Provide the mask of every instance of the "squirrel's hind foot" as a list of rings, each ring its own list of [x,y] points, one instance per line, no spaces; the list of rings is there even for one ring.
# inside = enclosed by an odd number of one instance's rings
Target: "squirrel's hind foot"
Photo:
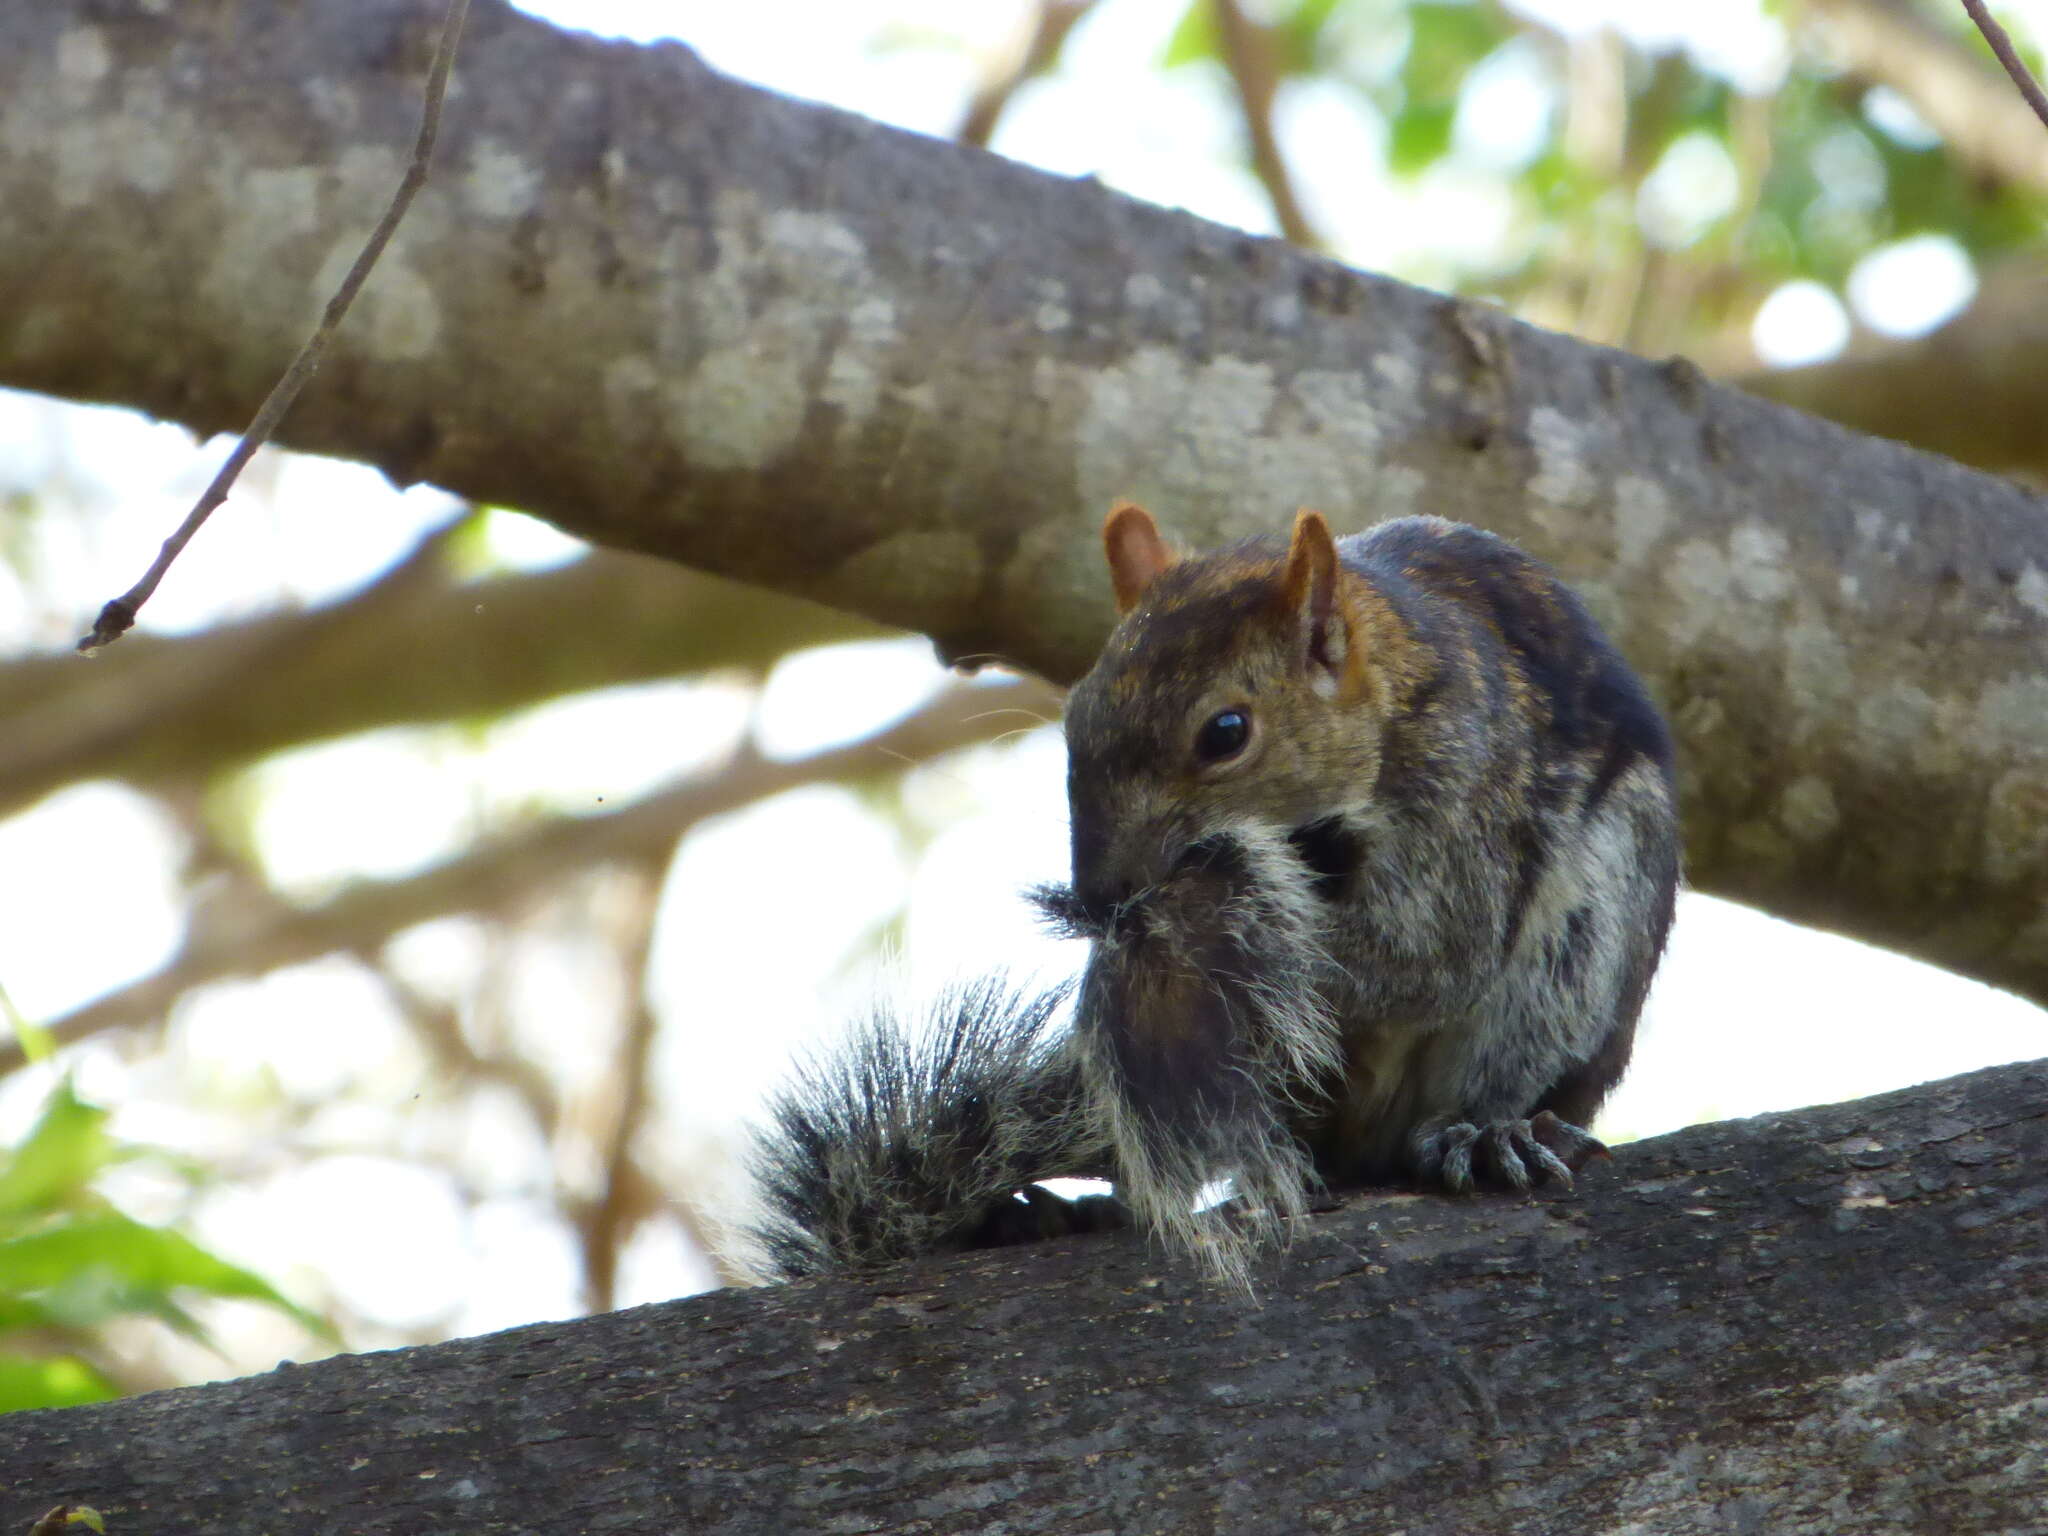
[[[1419,1138],[1416,1149],[1416,1170],[1422,1179],[1456,1193],[1466,1193],[1485,1183],[1527,1192],[1538,1182],[1547,1182],[1568,1190],[1574,1186],[1574,1172],[1595,1158],[1608,1155],[1606,1146],[1586,1131],[1546,1110],[1527,1119],[1507,1119],[1478,1124],[1457,1121]]]

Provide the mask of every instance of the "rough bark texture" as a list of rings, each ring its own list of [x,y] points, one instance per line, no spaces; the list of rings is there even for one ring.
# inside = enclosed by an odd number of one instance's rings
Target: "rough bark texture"
[[[1697,370],[1603,351],[1108,192],[718,79],[679,46],[636,48],[565,34],[480,0],[458,69],[437,171],[285,433],[290,441],[539,513],[570,529],[931,632],[952,655],[1005,653],[1059,680],[1085,665],[1109,616],[1092,528],[1115,495],[1143,498],[1193,543],[1273,526],[1304,502],[1349,525],[1420,509],[1482,522],[1553,558],[1581,588],[1673,713],[1681,742],[1694,883],[2048,999],[2048,525],[2040,500],[2010,484],[1702,382]],[[60,0],[0,10],[0,381],[63,395],[126,402],[209,430],[239,425],[289,356],[399,174],[436,9],[405,0],[308,0],[292,6]]]
[[[1266,1274],[1260,1305],[1205,1289],[1123,1234],[766,1291],[730,1292],[402,1352],[350,1358],[105,1406],[0,1417],[0,1530],[17,1531],[58,1501],[92,1503],[117,1534],[659,1532],[1121,1533],[1481,1532],[2015,1535],[2048,1531],[2048,1247],[2041,1240],[2048,1144],[2048,1063],[2037,1062],[1826,1109],[1697,1128],[1622,1149],[1568,1200],[1371,1196],[1314,1219]]]

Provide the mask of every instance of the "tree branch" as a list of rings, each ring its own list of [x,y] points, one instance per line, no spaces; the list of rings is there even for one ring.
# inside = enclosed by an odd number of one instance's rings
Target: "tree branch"
[[[1994,182],[2048,190],[2048,144],[2028,102],[2018,97],[1990,63],[1922,9],[1903,0],[1806,0],[1806,9],[1820,20],[1828,45],[1853,75],[1889,85],[1900,93],[1941,137],[1952,155],[1975,176]]]
[[[1020,87],[1053,67],[1070,32],[1094,7],[1097,0],[1040,0],[1028,31],[1006,57],[994,62],[975,93],[955,135],[959,142],[985,148],[990,144],[1002,115]]]
[[[339,951],[369,952],[406,927],[454,912],[500,909],[531,891],[558,883],[566,870],[612,861],[640,862],[649,847],[671,842],[697,822],[797,786],[886,772],[1051,719],[1057,703],[1042,685],[1022,681],[1005,685],[955,687],[903,721],[863,741],[789,761],[765,761],[744,748],[736,763],[683,781],[621,810],[585,817],[560,817],[402,880],[362,882],[310,910],[283,905],[190,935],[180,955],[163,970],[48,1024],[48,1033],[61,1044],[159,1019],[176,998],[192,988],[227,976],[257,974]],[[0,1042],[0,1076],[24,1064],[18,1041]]]
[[[1747,391],[1826,416],[1858,430],[1916,442],[1966,463],[2048,484],[2048,282],[2037,257],[2022,254],[1983,272],[1972,304],[1942,326],[1919,338],[1858,348],[1841,357],[1806,366],[1749,373],[1735,381]]]
[[[88,654],[116,640],[133,626],[139,610],[191,538],[218,507],[257,450],[266,444],[318,367],[330,341],[426,178],[438,130],[444,96],[469,0],[447,0],[442,32],[428,70],[423,110],[414,149],[402,179],[375,227],[324,309],[320,321],[267,395],[234,449],[178,528],[166,540],[146,573],[127,592],[107,603],[77,649]]]
[[[1283,236],[1294,245],[1311,250],[1324,250],[1326,243],[1302,207],[1273,123],[1273,105],[1281,82],[1268,29],[1248,18],[1235,0],[1211,0],[1216,19],[1219,50],[1238,95],[1254,173],[1264,188]]]
[[[2044,127],[2048,127],[2048,99],[2020,57],[2008,33],[1991,15],[1981,0],[1963,0],[1963,6],[2024,100]]]
[[[20,1529],[58,1499],[89,1498],[115,1530],[207,1536],[263,1530],[488,1533],[589,1530],[779,1533],[835,1530],[1186,1533],[1277,1536],[1320,1530],[1655,1532],[1988,1536],[2038,1528],[2040,1447],[2048,1441],[2039,1359],[2048,1270],[2039,1235],[2048,1152],[2048,1062],[1997,1069],[1856,1103],[1693,1129],[1622,1148],[1568,1200],[1363,1195],[1308,1221],[1263,1276],[1260,1305],[1205,1287],[1129,1234],[1081,1238],[760,1291],[722,1293],[402,1352],[373,1354],[88,1408],[0,1416],[0,1529]]]
[[[729,669],[762,672],[790,649],[888,633],[847,614],[683,570],[667,562],[602,550],[557,570],[464,583],[453,578],[431,538],[414,557],[362,593],[314,610],[270,614],[175,639],[140,633],[85,666],[68,654],[34,656],[0,667],[0,716],[11,724],[0,740],[0,816],[67,782],[106,776],[147,784],[229,769],[291,746],[392,725],[438,723],[507,711],[588,688]]]
[[[600,1139],[602,1168],[598,1190],[576,1211],[576,1226],[584,1271],[584,1309],[595,1314],[616,1307],[617,1272],[621,1249],[642,1217],[654,1208],[650,1183],[641,1175],[633,1152],[650,1104],[648,1070],[658,1019],[646,996],[647,971],[659,902],[659,866],[642,865],[627,892],[630,909],[619,918],[616,944],[624,971],[622,995],[624,1017],[609,1086],[610,1122]],[[716,1248],[703,1248],[706,1259],[715,1263]]]
[[[346,454],[574,529],[934,634],[949,655],[1008,655],[1056,679],[1088,664],[1111,614],[1094,538],[1102,510],[1120,495],[1147,501],[1190,543],[1273,530],[1297,504],[1319,505],[1353,526],[1398,512],[1447,511],[1528,544],[1575,582],[1671,711],[1681,739],[1690,874],[1697,885],[2048,999],[2048,599],[2048,522],[2040,500],[2010,484],[1702,382],[1698,371],[1608,352],[1108,192],[719,79],[679,47],[640,48],[572,35],[478,0],[465,46],[465,106],[442,146],[450,174],[425,188],[351,324],[287,425],[297,445]],[[238,12],[232,48],[204,7],[125,12],[58,0],[1,9],[0,382],[128,403],[210,430],[247,408],[289,354],[311,282],[333,245],[347,177],[400,164],[405,94],[386,53],[415,15],[409,0],[333,0]],[[233,192],[268,187],[292,217],[254,217]],[[151,229],[156,260],[134,260],[135,228]]]

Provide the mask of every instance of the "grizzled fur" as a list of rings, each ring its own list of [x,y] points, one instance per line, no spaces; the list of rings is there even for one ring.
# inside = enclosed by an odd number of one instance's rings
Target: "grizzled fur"
[[[1056,908],[1095,940],[1078,1019],[1089,1095],[1108,1104],[1123,1198],[1155,1231],[1186,1236],[1185,1211],[1203,1186],[1228,1175],[1247,1199],[1280,1215],[1299,1207],[1302,1165],[1334,1185],[1416,1178],[1462,1190],[1480,1178],[1525,1189],[1534,1177],[1563,1181],[1599,1145],[1581,1129],[1626,1066],[1637,1018],[1671,920],[1679,867],[1670,739],[1656,708],[1576,597],[1546,568],[1496,536],[1429,517],[1397,520],[1336,543],[1316,514],[1302,514],[1290,549],[1255,543],[1211,555],[1175,560],[1136,507],[1111,516],[1110,559],[1127,615],[1068,703],[1074,885]],[[1233,714],[1250,723],[1250,745],[1220,762],[1203,757],[1203,728]],[[1195,872],[1225,869],[1228,900],[1203,902],[1176,894]]]
[[[1314,879],[1285,838],[1238,827],[1190,846],[1162,880],[1097,910],[1061,886],[1039,892],[1040,903],[1061,927],[1095,942],[1079,1002],[1075,1065],[1114,1157],[1118,1195],[1140,1224],[1182,1248],[1202,1252],[1215,1272],[1242,1283],[1249,1240],[1269,1232],[1279,1217],[1300,1214],[1313,1169],[1289,1122],[1321,1101],[1320,1086],[1342,1073],[1341,1039],[1322,992],[1334,964],[1322,949]],[[1228,1212],[1196,1207],[1205,1188],[1227,1173],[1237,1200]]]
[[[1241,1283],[1252,1247],[1314,1187],[1410,1180],[1450,1189],[1560,1181],[1601,1148],[1582,1127],[1627,1066],[1638,1016],[1671,921],[1680,861],[1669,735],[1653,703],[1579,601],[1550,570],[1496,536],[1433,518],[1400,518],[1339,542],[1319,514],[1302,512],[1289,545],[1256,541],[1205,556],[1174,556],[1142,509],[1120,505],[1104,530],[1122,621],[1067,705],[1073,884],[1040,894],[1057,923],[1093,941],[1070,1037],[1054,1038],[1041,1007],[973,993],[930,1047],[872,1032],[849,1060],[785,1099],[766,1157],[772,1217],[764,1236],[783,1274],[1115,1221],[1121,1213]],[[1028,1184],[1084,1171],[1112,1178],[1119,1201],[1072,1208]],[[1212,1203],[1225,1180],[1237,1198],[1224,1211]]]
[[[1121,1222],[1119,1213],[1099,1196],[1084,1202],[1061,1201],[1030,1187],[1036,1178],[1105,1176],[1108,1149],[1082,1099],[1067,1040],[1053,1023],[1071,988],[1022,995],[996,978],[985,978],[942,997],[923,1030],[914,1034],[878,1013],[838,1053],[817,1062],[771,1102],[771,1126],[755,1139],[752,1170],[763,1210],[748,1232],[758,1267],[781,1278],[794,1278],[852,1264],[887,1263],[923,1254],[992,1246]]]

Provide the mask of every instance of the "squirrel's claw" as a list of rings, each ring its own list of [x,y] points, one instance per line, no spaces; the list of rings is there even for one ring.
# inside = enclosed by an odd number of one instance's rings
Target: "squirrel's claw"
[[[1424,1181],[1437,1183],[1452,1193],[1468,1193],[1481,1183],[1500,1185],[1525,1193],[1537,1182],[1551,1183],[1569,1191],[1574,1185],[1574,1171],[1608,1150],[1586,1131],[1546,1111],[1530,1119],[1510,1119],[1485,1123],[1456,1122],[1423,1136],[1417,1144],[1416,1169]]]
[[[1562,1119],[1553,1112],[1545,1110],[1525,1123],[1534,1139],[1564,1165],[1567,1172],[1575,1172],[1597,1158],[1609,1158],[1611,1154],[1605,1144],[1582,1128]]]

